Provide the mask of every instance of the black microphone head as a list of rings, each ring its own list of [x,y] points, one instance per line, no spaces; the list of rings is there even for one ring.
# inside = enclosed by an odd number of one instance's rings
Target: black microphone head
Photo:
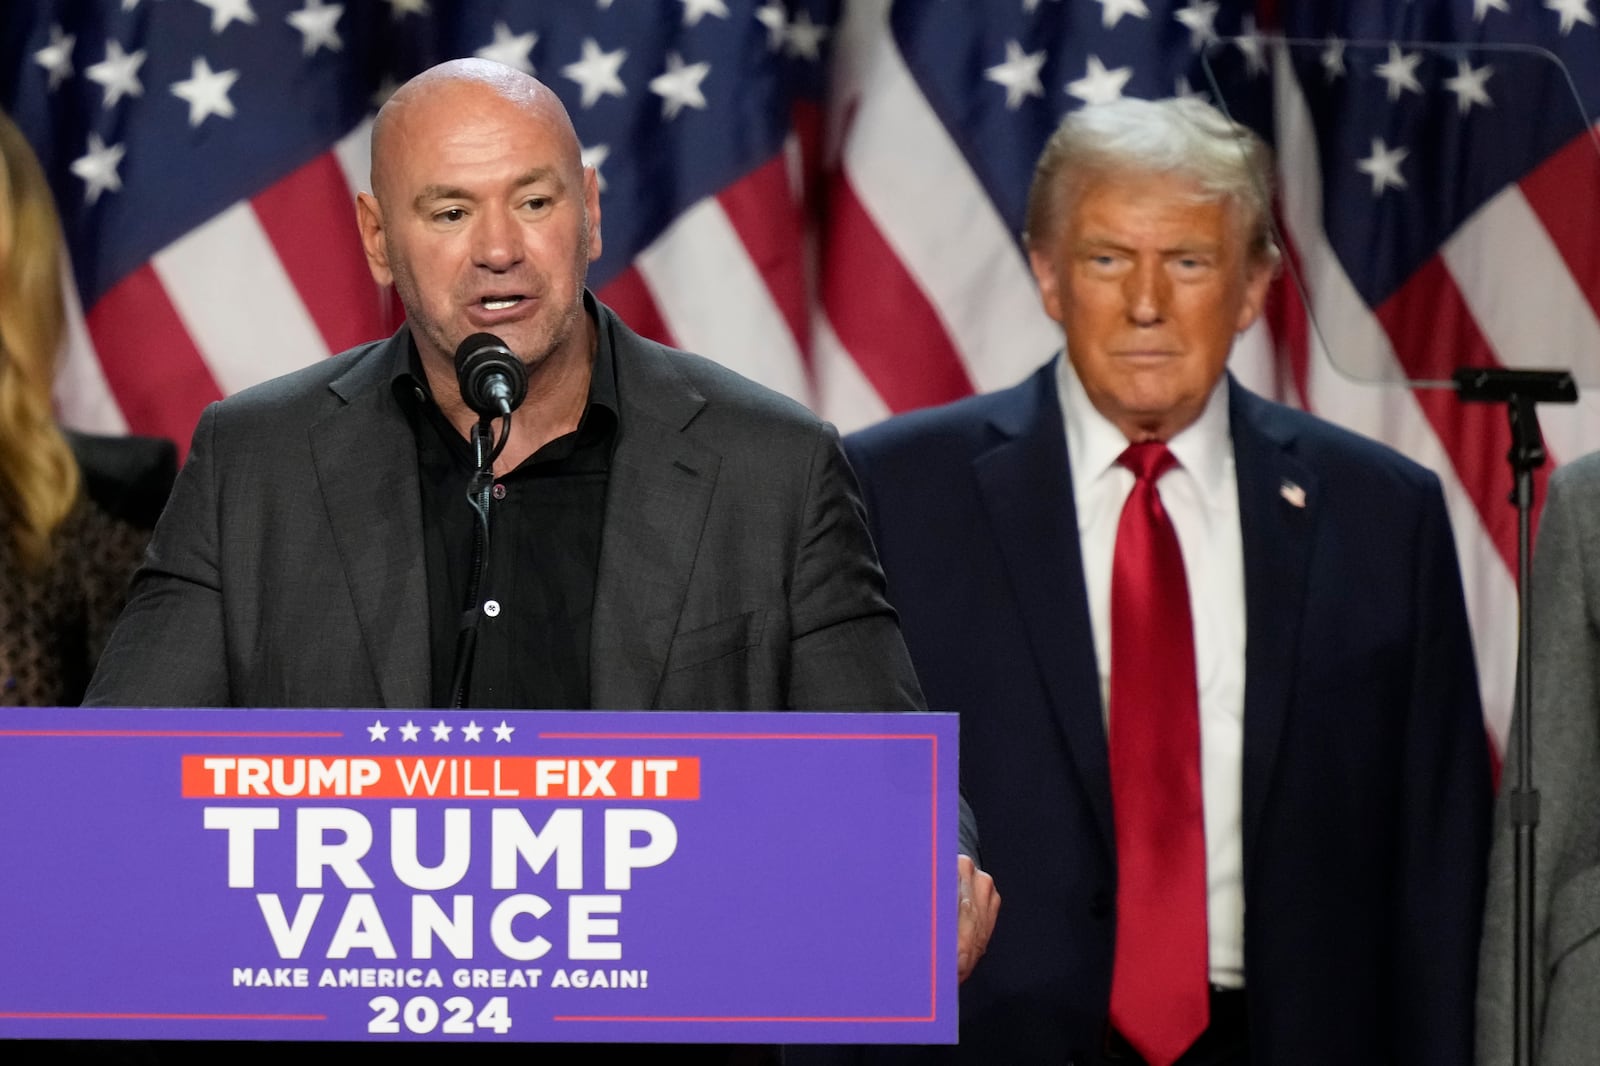
[[[463,401],[484,419],[508,415],[524,400],[527,389],[527,374],[525,366],[500,338],[488,333],[476,333],[463,340],[455,352],[454,361],[458,384]]]

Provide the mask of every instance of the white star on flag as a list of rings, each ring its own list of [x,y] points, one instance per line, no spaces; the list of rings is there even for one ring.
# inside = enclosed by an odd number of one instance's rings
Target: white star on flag
[[[1242,19],[1240,33],[1235,43],[1246,61],[1247,71],[1253,75],[1266,73],[1267,63],[1261,38],[1258,34],[1254,17],[1246,14]]]
[[[1125,14],[1145,19],[1149,18],[1149,9],[1143,0],[1096,0],[1102,7],[1102,26],[1107,29],[1114,28]]]
[[[441,720],[430,728],[434,742],[444,742],[448,740],[453,728],[442,720]]]
[[[248,24],[255,24],[258,20],[248,0],[195,0],[212,11],[211,29],[214,34],[219,34],[235,20]]]
[[[407,14],[415,14],[419,16],[430,14],[430,8],[427,0],[385,0],[392,6],[392,18],[397,21]]]
[[[472,742],[479,742],[483,728],[475,723],[475,721],[469,720],[469,723],[461,729],[462,736],[465,741]]]
[[[535,73],[530,57],[531,51],[539,39],[536,33],[513,34],[506,22],[499,21],[494,24],[494,39],[492,43],[477,50],[475,56],[516,68],[530,75]]]
[[[497,742],[510,742],[512,733],[514,732],[515,727],[510,726],[504,719],[498,726],[493,727]]]
[[[1328,38],[1321,54],[1321,63],[1325,72],[1326,80],[1330,83],[1347,72],[1344,64],[1345,42],[1336,36]]]
[[[89,79],[104,87],[103,106],[110,109],[124,96],[142,96],[142,85],[138,77],[138,70],[145,60],[147,52],[140,50],[127,55],[117,41],[109,41],[105,59],[87,68],[86,73]]]
[[[1588,9],[1588,0],[1545,0],[1545,8],[1560,15],[1559,32],[1566,37],[1579,21],[1591,26],[1596,24],[1595,18]]]
[[[602,144],[581,149],[581,162],[584,167],[591,167],[595,169],[598,188],[603,192],[606,188],[606,183],[600,168],[609,156],[609,145]]]
[[[628,53],[624,48],[606,53],[593,38],[585,38],[581,45],[582,55],[580,59],[562,68],[563,75],[582,86],[581,107],[590,108],[605,94],[620,98],[625,96],[626,90],[618,72]]]
[[[724,0],[679,0],[684,5],[683,24],[691,27],[697,25],[702,18],[708,14],[727,19],[729,12]]]
[[[1357,162],[1357,168],[1372,177],[1372,192],[1374,196],[1380,195],[1388,186],[1403,189],[1408,185],[1398,168],[1410,151],[1402,146],[1389,150],[1382,138],[1374,137],[1372,141],[1372,155]]]
[[[985,78],[1006,88],[1008,109],[1017,109],[1028,96],[1043,97],[1044,93],[1039,74],[1047,56],[1045,50],[1026,54],[1017,40],[1009,40],[1006,45],[1006,60],[985,70]]]
[[[335,25],[344,12],[343,4],[324,5],[323,0],[306,0],[306,6],[289,14],[286,19],[303,37],[303,55],[312,56],[321,46],[333,51],[342,51],[342,41],[337,32]]]
[[[687,66],[677,52],[670,52],[666,57],[666,71],[649,82],[649,90],[663,98],[662,114],[665,119],[673,119],[686,106],[704,110],[708,105],[700,89],[700,84],[710,71],[710,64],[705,61]]]
[[[1190,43],[1192,48],[1198,51],[1207,43],[1217,38],[1214,24],[1218,9],[1218,3],[1213,0],[1190,0],[1188,6],[1175,12],[1173,17],[1190,30]]]
[[[1508,14],[1510,10],[1506,0],[1474,0],[1474,20],[1482,23],[1490,10],[1496,10]]]
[[[94,205],[103,191],[118,191],[122,187],[117,168],[125,153],[125,148],[121,145],[106,146],[98,133],[89,133],[87,153],[70,163],[70,169],[73,174],[86,182],[86,202]]]
[[[52,25],[50,29],[50,44],[36,51],[33,56],[36,62],[49,73],[49,88],[55,90],[61,82],[72,75],[71,53],[77,38],[73,35],[64,34],[59,25]]]
[[[416,742],[418,738],[421,728],[412,721],[408,720],[405,725],[399,727],[401,735],[402,742]]]
[[[1132,67],[1122,67],[1108,71],[1097,55],[1089,55],[1087,63],[1087,71],[1083,77],[1069,83],[1066,88],[1067,92],[1088,104],[1109,103],[1121,98],[1123,89],[1133,74]]]
[[[1376,67],[1374,72],[1388,84],[1388,100],[1398,100],[1404,91],[1422,93],[1422,87],[1416,76],[1416,69],[1422,58],[1420,53],[1403,54],[1397,44],[1390,43],[1389,48],[1389,56],[1387,60]]]
[[[170,85],[170,92],[189,103],[189,125],[197,128],[207,117],[214,115],[224,118],[234,118],[235,108],[227,94],[240,75],[238,70],[213,72],[203,57],[193,59],[191,78]]]
[[[827,27],[814,24],[809,11],[802,9],[786,29],[787,53],[792,56],[813,61],[820,60],[820,44],[828,35]]]
[[[770,0],[755,12],[754,17],[768,30],[768,50],[775,52],[782,48],[785,40],[785,30],[787,23],[787,15],[783,4],[778,0]]]
[[[1480,68],[1473,68],[1468,60],[1462,58],[1457,60],[1459,72],[1444,82],[1445,88],[1457,96],[1458,112],[1464,115],[1476,104],[1487,107],[1493,107],[1492,101],[1486,90],[1486,82],[1493,72],[1493,67],[1487,64]]]
[[[373,742],[385,742],[389,728],[379,720],[366,728],[369,733],[369,739]]]

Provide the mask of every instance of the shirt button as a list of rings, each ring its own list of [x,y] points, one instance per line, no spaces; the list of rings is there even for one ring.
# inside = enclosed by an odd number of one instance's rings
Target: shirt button
[[[506,487],[503,483],[497,482],[493,486],[492,491],[492,495],[495,500],[502,500],[506,497],[507,493]]]
[[[501,607],[497,600],[486,600],[483,606],[483,610],[486,615],[491,618],[497,617],[501,611]]]

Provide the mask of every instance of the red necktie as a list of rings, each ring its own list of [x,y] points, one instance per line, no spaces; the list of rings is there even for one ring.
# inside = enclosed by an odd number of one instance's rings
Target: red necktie
[[[1170,1066],[1209,1024],[1207,891],[1196,672],[1189,594],[1178,539],[1155,486],[1158,479],[1178,463],[1164,443],[1133,443],[1118,459],[1137,479],[1120,515],[1112,570],[1109,747],[1118,869],[1116,936],[1110,1022],[1152,1066]]]

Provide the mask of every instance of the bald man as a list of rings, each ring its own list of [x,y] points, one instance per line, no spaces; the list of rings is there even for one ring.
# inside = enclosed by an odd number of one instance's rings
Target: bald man
[[[125,613],[100,663],[87,703],[106,706],[449,707],[456,689],[452,676],[475,519],[464,498],[475,462],[469,434],[477,418],[459,392],[452,353],[470,334],[492,332],[526,365],[529,387],[494,466],[494,524],[482,589],[505,608],[481,619],[466,706],[509,708],[906,710],[923,704],[836,432],[804,408],[712,362],[641,339],[584,288],[587,268],[602,250],[599,188],[559,99],[537,80],[496,63],[462,59],[430,69],[402,87],[379,112],[372,138],[372,193],[358,196],[358,224],[373,277],[396,287],[409,319],[398,333],[208,406]],[[991,881],[962,858],[962,975],[981,955],[997,904]],[[963,852],[976,853],[970,818],[963,818]]]

